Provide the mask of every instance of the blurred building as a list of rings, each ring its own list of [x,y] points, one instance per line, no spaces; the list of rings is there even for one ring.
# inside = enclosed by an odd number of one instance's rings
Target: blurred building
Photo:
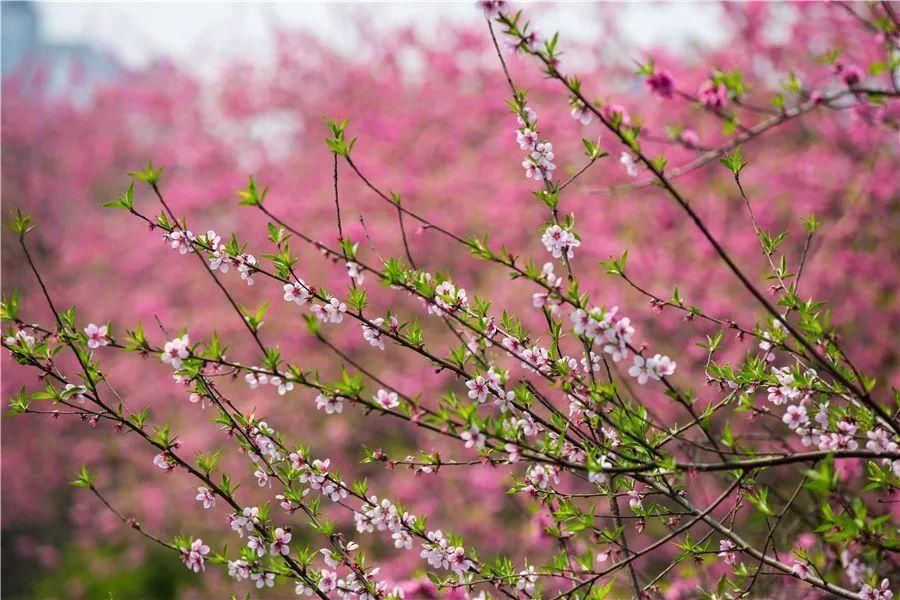
[[[2,53],[2,79],[12,76],[18,77],[24,86],[34,87],[35,92],[42,91],[51,95],[66,94],[78,102],[88,99],[91,91],[97,84],[114,80],[122,69],[112,57],[86,44],[49,43],[42,34],[40,24],[40,14],[34,2],[2,2]]]

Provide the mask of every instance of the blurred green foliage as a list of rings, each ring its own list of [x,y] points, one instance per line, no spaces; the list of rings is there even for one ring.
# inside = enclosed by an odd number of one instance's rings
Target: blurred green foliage
[[[63,549],[58,567],[31,579],[33,583],[26,589],[3,594],[4,598],[41,599],[63,599],[76,598],[130,600],[134,599],[149,600],[176,598],[185,587],[193,587],[202,581],[187,571],[171,553],[161,549],[149,548],[143,562],[133,568],[118,568],[109,572],[97,570],[97,565],[120,565],[124,562],[119,555],[126,550],[126,546],[103,545],[87,553],[72,544]]]

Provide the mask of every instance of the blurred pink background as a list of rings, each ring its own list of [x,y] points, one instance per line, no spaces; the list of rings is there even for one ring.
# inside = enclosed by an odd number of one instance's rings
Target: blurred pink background
[[[148,162],[166,166],[162,191],[194,231],[236,232],[256,256],[267,252],[265,218],[236,203],[250,173],[269,188],[268,205],[314,238],[335,243],[330,164],[322,115],[350,119],[349,137],[359,137],[353,157],[379,186],[402,194],[407,207],[460,234],[486,234],[540,265],[548,258],[536,233],[547,212],[531,195],[533,184],[523,176],[504,84],[481,13],[473,6],[316,6],[307,13],[298,5],[272,5],[262,17],[247,5],[111,6],[105,24],[79,42],[75,16],[97,6],[3,4],[2,186],[4,210],[28,209],[39,225],[31,244],[59,305],[77,305],[82,323],[112,321],[114,335],[143,322],[153,342],[163,342],[154,314],[172,331],[187,326],[196,341],[218,330],[236,361],[258,361],[240,325],[206,277],[135,218],[99,207],[125,190],[128,172]],[[29,416],[2,420],[2,569],[9,597],[82,597],[152,590],[152,597],[208,597],[228,588],[227,576],[215,568],[198,578],[124,528],[91,497],[68,486],[82,462],[100,473],[99,485],[118,507],[164,538],[184,532],[223,544],[225,513],[205,512],[193,502],[194,484],[184,476],[159,474],[147,447],[106,427]],[[829,301],[851,357],[878,379],[881,392],[899,384],[897,348],[900,217],[898,187],[897,102],[843,111],[818,110],[746,145],[745,186],[765,229],[791,231],[784,249],[796,262],[805,238],[801,219],[815,212],[823,224],[805,268],[801,295]],[[667,126],[690,125],[706,148],[724,141],[721,122],[681,100],[662,100],[648,92],[632,61],[651,58],[673,73],[678,86],[694,94],[712,67],[743,70],[751,102],[764,106],[791,70],[811,89],[837,90],[842,83],[814,58],[839,45],[847,62],[866,65],[875,59],[873,35],[832,5],[745,4],[682,8],[614,5],[528,6],[529,13],[545,32],[560,27],[566,70],[578,73],[591,97],[620,104],[645,121],[647,134],[665,138]],[[702,382],[702,353],[693,345],[713,329],[668,310],[657,316],[645,300],[605,273],[597,262],[629,250],[629,276],[665,298],[676,284],[684,298],[709,313],[749,323],[761,318],[673,203],[653,187],[615,196],[596,191],[630,181],[617,160],[621,149],[605,136],[600,146],[614,155],[597,164],[563,196],[561,211],[575,213],[583,242],[573,267],[598,304],[619,305],[638,325],[638,338],[679,361],[678,382],[712,398]],[[537,562],[555,550],[541,532],[541,514],[521,498],[505,494],[516,468],[443,469],[437,477],[359,464],[362,444],[399,457],[423,448],[465,458],[465,450],[391,421],[374,424],[352,409],[332,418],[314,410],[313,393],[299,388],[285,397],[234,383],[230,397],[341,468],[345,478],[367,476],[374,494],[389,495],[440,527],[457,531],[486,557],[502,551]],[[149,404],[154,421],[170,420],[190,453],[228,446],[228,440],[197,411],[160,361],[109,352],[99,351],[115,385],[135,409]],[[763,287],[764,259],[729,175],[715,162],[679,180],[698,212]],[[434,233],[412,230],[411,248],[422,269],[452,273],[455,283],[537,323],[529,287],[466,255]],[[601,136],[599,123],[583,126],[569,116],[567,98],[528,61],[508,55],[517,84],[528,89],[544,135],[553,141],[561,177],[583,166],[581,138]],[[304,367],[336,373],[340,363],[309,336],[299,316],[268,281],[249,288],[229,277],[230,288],[249,306],[270,300],[274,308],[261,336]],[[324,331],[344,350],[409,393],[434,398],[457,385],[397,347],[374,353],[353,324]],[[394,214],[344,168],[340,179],[345,224],[367,262],[376,262],[357,220],[362,213],[373,242],[383,256],[402,253]],[[51,322],[15,245],[3,232],[3,292],[22,290],[25,321]],[[299,246],[303,278],[339,291],[347,284],[343,266],[327,263],[313,247]],[[422,568],[416,552],[402,554],[370,536],[371,554],[400,580]],[[419,305],[369,283],[371,308],[421,317]],[[4,356],[2,394],[39,383]],[[227,450],[225,462],[245,478],[244,498],[260,497],[244,459]],[[665,153],[672,166],[691,161],[696,151],[658,142],[650,154]],[[425,316],[429,347],[448,349],[455,340]],[[136,27],[115,32],[123,48],[109,51],[117,15]],[[146,213],[158,212],[146,190],[138,189],[136,206]],[[748,124],[765,118],[743,111]],[[316,544],[309,531],[294,539]],[[190,28],[203,18],[217,26]],[[660,393],[658,412],[671,410]],[[733,352],[752,349],[745,340]]]

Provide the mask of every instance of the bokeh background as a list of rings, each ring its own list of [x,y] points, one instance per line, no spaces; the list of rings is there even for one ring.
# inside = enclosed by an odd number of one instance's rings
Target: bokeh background
[[[205,277],[138,221],[99,207],[127,187],[127,172],[151,160],[166,167],[163,190],[194,231],[237,232],[257,256],[265,252],[265,219],[236,201],[250,174],[269,187],[269,204],[314,238],[334,243],[330,164],[322,117],[350,118],[356,160],[379,186],[401,193],[409,207],[458,233],[486,235],[541,263],[547,258],[536,230],[547,216],[523,176],[504,84],[480,10],[465,4],[160,4],[2,3],[2,208],[30,210],[40,226],[33,239],[38,261],[60,305],[77,305],[82,323],[112,321],[115,334],[143,322],[155,342],[163,341],[155,316],[173,331],[189,325],[193,340],[218,330],[231,348],[228,357],[249,363],[257,360],[242,328]],[[223,511],[204,512],[193,500],[195,486],[185,477],[160,474],[147,447],[106,427],[29,417],[2,421],[2,570],[4,595],[13,598],[186,598],[221,597],[230,582],[216,568],[199,578],[124,528],[89,496],[67,486],[82,462],[100,473],[99,485],[120,508],[163,537],[189,532],[219,546],[229,539]],[[823,223],[804,272],[803,293],[829,301],[849,352],[883,387],[899,384],[896,336],[900,319],[900,196],[898,190],[897,102],[838,111],[820,110],[747,144],[746,188],[766,229],[791,231],[784,250],[796,262],[806,238],[800,220],[815,211]],[[866,67],[880,57],[881,41],[838,6],[822,4],[582,4],[527,5],[543,32],[561,31],[566,70],[579,73],[590,96],[624,105],[655,138],[666,139],[668,127],[690,126],[707,148],[728,139],[720,121],[683,100],[662,100],[649,93],[634,64],[650,57],[674,74],[678,87],[694,94],[713,67],[743,71],[749,100],[764,107],[792,70],[810,91],[840,89],[831,67],[815,60],[831,48],[842,47],[844,61]],[[697,341],[713,330],[667,311],[657,315],[647,301],[604,273],[598,262],[627,249],[632,278],[664,297],[677,285],[683,297],[713,314],[751,323],[760,318],[670,200],[653,188],[613,196],[602,191],[629,181],[617,160],[620,148],[604,136],[600,145],[614,155],[595,166],[564,195],[562,210],[575,213],[583,243],[574,267],[598,304],[619,305],[638,325],[639,338],[679,361],[679,382],[706,396]],[[419,448],[462,458],[462,449],[392,422],[376,426],[353,409],[333,418],[314,410],[313,393],[299,388],[286,397],[236,384],[228,388],[232,398],[340,467],[346,478],[368,476],[374,493],[391,496],[444,529],[454,529],[485,556],[502,551],[537,563],[555,550],[542,531],[545,516],[523,499],[504,494],[516,469],[487,467],[428,476],[359,464],[362,444],[400,457]],[[228,448],[228,439],[204,419],[160,361],[100,351],[113,383],[134,407],[149,406],[158,422],[168,418],[188,450]],[[678,180],[712,229],[762,286],[765,264],[729,175],[715,163]],[[423,269],[452,273],[456,283],[534,321],[530,289],[464,254],[432,232],[411,229],[411,250]],[[601,136],[599,123],[583,126],[569,116],[567,98],[528,61],[507,55],[518,85],[529,88],[542,132],[554,142],[560,174],[569,175],[583,164],[581,138]],[[262,338],[302,365],[334,374],[340,363],[308,334],[297,312],[267,282],[248,289],[232,277],[229,285],[248,306],[271,300],[274,311]],[[325,330],[335,343],[407,392],[434,399],[457,385],[399,349],[372,352],[354,325]],[[401,252],[394,213],[344,170],[341,183],[345,221],[365,260]],[[12,240],[2,236],[3,294],[19,288],[25,297],[25,320],[50,321]],[[347,285],[344,270],[303,245],[299,270],[306,279],[337,291]],[[420,559],[367,538],[388,576],[414,587]],[[373,308],[420,316],[420,306],[370,283]],[[3,396],[38,381],[3,357]],[[245,478],[244,498],[262,500],[244,460],[226,451],[224,463]],[[697,151],[660,141],[648,146],[677,166],[694,158]],[[447,349],[454,341],[438,322],[426,321],[430,346]],[[698,585],[688,572],[664,584],[673,599]],[[155,213],[154,201],[140,189],[137,208]],[[650,393],[647,400],[665,415],[669,402]],[[887,85],[885,74],[865,74],[874,84]],[[738,109],[747,124],[765,117]],[[750,341],[735,342],[733,353],[752,349]],[[315,541],[299,526],[294,540]],[[358,222],[363,214],[371,241]]]

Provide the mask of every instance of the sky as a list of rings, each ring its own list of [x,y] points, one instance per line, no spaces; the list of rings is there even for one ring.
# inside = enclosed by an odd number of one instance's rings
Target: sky
[[[254,2],[233,3],[219,2],[127,2],[95,3],[63,1],[38,3],[42,33],[46,41],[58,43],[87,43],[108,52],[126,67],[142,67],[161,57],[168,58],[185,68],[198,72],[213,71],[216,64],[238,55],[251,59],[264,59],[271,50],[268,33],[276,25],[300,29],[348,52],[356,51],[363,41],[349,39],[341,23],[348,15],[362,11],[376,29],[390,29],[414,24],[419,31],[436,31],[441,23],[479,22],[482,16],[472,0],[460,2],[372,2],[366,3],[332,2],[276,3]],[[634,3],[630,4],[607,4],[602,9],[615,10],[626,37],[640,47],[663,41],[677,46],[692,42],[715,44],[723,42],[717,23],[721,10],[718,5],[699,3],[672,3],[664,4]],[[559,2],[540,17],[543,31],[561,30],[570,39],[588,39],[594,34],[596,7],[586,2]]]

